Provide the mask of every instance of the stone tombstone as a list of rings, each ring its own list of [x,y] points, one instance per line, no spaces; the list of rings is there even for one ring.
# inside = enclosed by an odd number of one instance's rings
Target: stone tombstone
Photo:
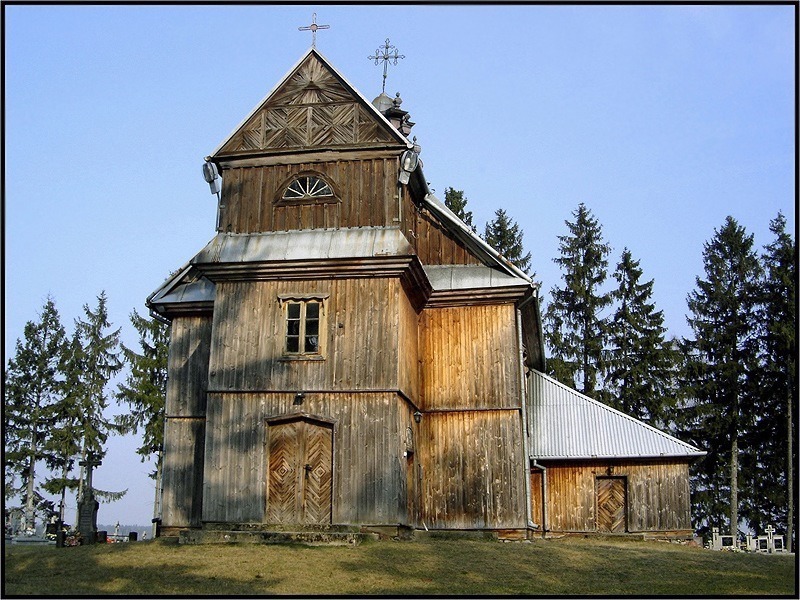
[[[99,502],[95,499],[92,483],[93,473],[93,469],[101,465],[101,461],[96,453],[90,452],[85,459],[79,462],[80,466],[86,467],[86,486],[83,495],[78,504],[78,520],[77,527],[82,539],[82,544],[92,544],[96,542],[97,530],[97,514],[99,506]]]
[[[99,507],[99,502],[95,499],[93,494],[90,492],[85,494],[78,507],[78,522],[77,527],[82,539],[82,544],[92,544],[96,541],[97,529],[97,514]]]

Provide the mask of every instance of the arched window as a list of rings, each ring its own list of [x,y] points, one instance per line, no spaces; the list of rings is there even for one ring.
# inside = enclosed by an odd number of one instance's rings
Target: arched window
[[[276,201],[280,204],[293,204],[337,202],[338,198],[334,191],[333,185],[320,174],[313,172],[304,172],[295,175],[280,187]]]

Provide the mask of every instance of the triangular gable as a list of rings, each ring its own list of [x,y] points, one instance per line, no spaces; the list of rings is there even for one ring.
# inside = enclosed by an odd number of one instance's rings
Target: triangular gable
[[[530,371],[530,457],[536,459],[583,459],[698,457],[707,453],[636,419],[588,397],[537,371]]]
[[[410,146],[409,141],[315,49],[311,48],[277,85],[214,152],[212,157],[312,149],[322,147],[359,147]]]

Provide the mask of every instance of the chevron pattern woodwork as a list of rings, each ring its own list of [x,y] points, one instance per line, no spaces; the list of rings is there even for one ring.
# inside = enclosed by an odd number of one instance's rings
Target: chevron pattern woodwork
[[[597,530],[603,532],[621,533],[625,532],[626,516],[625,479],[617,476],[617,478],[600,478],[596,479],[597,497]]]
[[[300,420],[269,426],[269,466],[268,481],[267,522],[275,524],[326,524],[331,522],[332,476],[332,433],[330,428]]]
[[[221,153],[267,150],[277,150],[384,143],[394,143],[394,139],[380,124],[378,117],[366,108],[356,95],[339,81],[328,68],[314,56],[310,56],[295,72],[233,136],[222,149]]]
[[[332,462],[332,453],[331,434],[329,429],[306,423],[305,452],[306,463],[310,468],[305,470],[305,481],[303,499],[303,522],[307,524],[326,524],[331,522]]]

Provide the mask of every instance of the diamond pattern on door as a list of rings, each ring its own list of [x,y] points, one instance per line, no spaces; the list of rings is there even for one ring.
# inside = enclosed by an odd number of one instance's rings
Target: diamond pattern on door
[[[626,529],[626,479],[622,477],[598,477],[596,481],[597,503],[597,514],[596,523],[598,532],[624,533]]]
[[[298,420],[269,425],[269,441],[267,511],[267,522],[278,524],[326,524],[331,522],[332,506],[332,427],[304,420]]]

